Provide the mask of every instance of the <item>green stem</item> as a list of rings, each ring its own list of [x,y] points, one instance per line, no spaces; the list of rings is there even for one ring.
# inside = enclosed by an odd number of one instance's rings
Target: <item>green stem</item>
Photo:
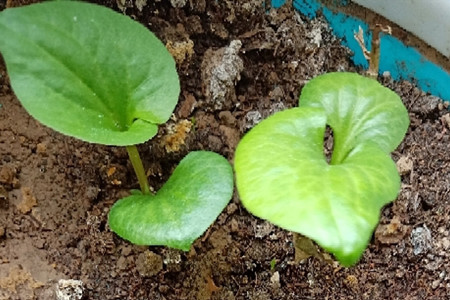
[[[132,164],[138,179],[138,180],[142,193],[146,195],[150,194],[150,190],[145,172],[142,162],[142,161],[139,155],[136,145],[132,145],[130,146],[126,146],[127,151]]]

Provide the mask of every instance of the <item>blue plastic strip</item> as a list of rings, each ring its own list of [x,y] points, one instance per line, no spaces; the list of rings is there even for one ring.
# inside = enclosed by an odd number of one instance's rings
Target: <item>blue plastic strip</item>
[[[319,9],[322,6],[316,1],[310,1],[294,0],[293,4],[296,9],[309,18],[314,18],[316,17],[316,13]]]
[[[385,35],[381,38],[380,45],[380,72],[389,71],[392,77],[396,80],[404,79],[413,82],[423,90],[437,96],[446,101],[450,101],[450,74],[440,67],[426,59],[415,49],[411,47],[407,47],[399,40],[389,35]]]
[[[381,37],[380,46],[380,61],[379,70],[380,74],[388,70],[394,80],[408,80],[420,87],[423,90],[439,97],[446,101],[450,101],[450,74],[440,67],[427,59],[415,49],[405,45],[399,40],[389,35],[385,35]],[[362,28],[364,35],[365,46],[370,51],[371,34],[369,29],[369,25],[363,21],[354,17],[338,12],[334,12],[316,0],[294,0],[293,5],[298,11],[309,18],[315,18],[319,9],[331,26],[335,35],[342,39],[342,43],[353,51],[352,59],[355,64],[364,68],[368,67],[368,63],[363,54],[361,47],[353,36]],[[279,7],[286,1],[282,0],[272,0],[272,7]],[[336,0],[341,5],[348,5],[348,0]]]
[[[282,6],[285,2],[285,0],[272,0],[271,3],[271,7],[276,8],[278,8]]]
[[[355,38],[355,34],[362,28],[364,39],[364,43],[367,50],[371,51],[371,43],[372,35],[369,29],[369,25],[358,19],[341,13],[335,13],[323,6],[322,12],[332,28],[335,35],[342,39],[342,44],[349,48],[353,51],[353,56],[351,57],[355,64],[362,67],[366,69],[369,67],[369,63],[365,57],[361,48],[361,47]]]

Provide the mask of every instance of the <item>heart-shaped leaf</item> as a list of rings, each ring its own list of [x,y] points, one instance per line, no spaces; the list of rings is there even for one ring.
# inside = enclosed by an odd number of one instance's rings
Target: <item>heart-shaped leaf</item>
[[[190,152],[179,164],[166,184],[154,195],[133,195],[120,200],[112,207],[109,216],[109,222],[111,229],[119,235],[135,244],[144,245],[163,245],[187,251],[195,239],[202,235],[213,222],[231,199],[233,191],[233,174],[231,166],[226,159],[216,153],[204,151]]]
[[[384,88],[375,81],[345,73],[336,73],[314,79],[304,88],[307,98],[301,107],[279,112],[258,124],[242,139],[237,148],[235,158],[236,183],[243,205],[253,214],[286,229],[300,233],[314,240],[325,249],[333,253],[344,266],[354,264],[362,254],[378,221],[381,207],[396,198],[400,185],[400,179],[395,166],[388,153],[400,142],[399,133],[405,134],[409,122],[407,114],[398,96]],[[342,138],[334,150],[343,152],[333,164],[328,164],[323,153],[324,134],[327,123],[332,126],[334,135]],[[393,122],[390,126],[383,117],[392,118]],[[371,93],[366,95],[364,88],[370,89]],[[387,137],[389,142],[381,141]],[[327,107],[323,107],[322,103],[327,103]]]
[[[50,1],[18,8],[9,8],[0,13],[0,51],[5,59],[13,90],[27,111],[42,123],[60,132],[86,141],[110,145],[130,145],[145,142],[157,133],[157,124],[164,123],[170,116],[177,102],[179,93],[179,83],[174,61],[162,43],[142,25],[125,16],[104,7],[86,3],[67,1]]]

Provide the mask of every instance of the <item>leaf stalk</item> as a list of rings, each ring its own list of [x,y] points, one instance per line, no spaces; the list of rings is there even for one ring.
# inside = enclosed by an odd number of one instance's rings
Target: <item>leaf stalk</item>
[[[149,186],[143,165],[138,151],[136,145],[129,145],[131,146],[126,146],[127,151],[137,177],[140,187],[141,190],[144,195],[148,195],[150,194],[150,190]]]

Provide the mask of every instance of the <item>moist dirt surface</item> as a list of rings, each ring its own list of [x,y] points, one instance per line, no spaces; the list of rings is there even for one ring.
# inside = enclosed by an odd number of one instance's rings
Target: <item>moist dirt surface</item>
[[[124,148],[89,144],[60,134],[38,123],[23,109],[10,87],[5,66],[0,63],[0,299],[219,299],[223,300],[244,299],[450,299],[450,116],[446,105],[437,98],[427,95],[408,82],[394,82],[387,76],[378,79],[399,94],[409,111],[411,125],[403,142],[392,155],[402,176],[402,188],[397,200],[383,209],[380,223],[360,262],[354,267],[344,268],[335,263],[314,258],[296,259],[293,235],[249,214],[241,204],[236,194],[211,227],[186,252],[160,247],[135,246],[113,234],[107,225],[107,215],[112,203],[139,186]],[[336,71],[364,72],[350,63],[351,52],[340,45],[321,18],[308,20],[295,13],[289,5],[277,10],[261,6],[261,1],[134,1],[122,0],[100,3],[143,23],[160,38],[175,58],[181,82],[180,100],[170,121],[161,127],[157,136],[139,147],[152,189],[158,190],[167,179],[179,161],[190,151],[201,149],[216,151],[232,161],[236,146],[241,137],[258,122],[277,111],[296,106],[301,89],[308,80],[322,73]],[[0,7],[22,5],[22,2],[6,1]]]

